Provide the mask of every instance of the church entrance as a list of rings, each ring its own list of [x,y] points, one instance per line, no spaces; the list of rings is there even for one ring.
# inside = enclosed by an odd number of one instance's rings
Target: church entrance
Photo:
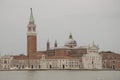
[[[52,68],[51,64],[50,66],[50,70]]]
[[[31,68],[33,69],[34,68],[32,64]]]
[[[24,69],[24,65],[22,65],[22,69]]]
[[[65,65],[62,66],[64,70],[65,66]]]
[[[115,70],[115,65],[114,66],[113,64],[112,69]]]

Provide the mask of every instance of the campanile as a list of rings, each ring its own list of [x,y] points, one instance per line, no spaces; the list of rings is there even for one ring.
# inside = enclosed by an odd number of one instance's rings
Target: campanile
[[[37,37],[36,30],[36,26],[34,22],[34,19],[33,15],[32,8],[29,9],[31,10],[29,23],[27,27],[28,28],[27,33],[27,56],[31,56],[30,55],[35,53],[37,50]]]

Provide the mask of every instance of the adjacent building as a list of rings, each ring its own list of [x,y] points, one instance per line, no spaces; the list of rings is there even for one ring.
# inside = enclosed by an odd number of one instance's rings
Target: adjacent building
[[[12,68],[13,56],[7,55],[3,56],[1,56],[0,59],[0,70],[8,70]]]
[[[102,57],[102,65],[103,69],[109,69],[120,70],[120,54],[115,53],[110,51],[105,51],[107,52],[104,51],[100,52],[100,53]]]

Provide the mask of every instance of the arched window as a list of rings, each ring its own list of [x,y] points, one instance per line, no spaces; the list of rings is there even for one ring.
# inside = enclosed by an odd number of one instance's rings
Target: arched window
[[[7,64],[7,61],[5,59],[4,64]]]
[[[115,63],[115,61],[111,61],[113,62],[114,65]]]
[[[112,65],[112,69],[116,70],[115,69],[115,65]]]
[[[35,28],[36,27],[33,27],[33,31],[36,31]]]
[[[24,69],[24,65],[22,65],[22,69]]]
[[[52,68],[51,64],[50,66],[50,70]]]
[[[16,65],[17,68],[20,66]]]
[[[29,26],[28,31],[31,31],[31,27],[30,28]]]
[[[34,67],[32,64],[31,66],[32,70]]]
[[[65,65],[63,65],[63,70],[65,67]]]

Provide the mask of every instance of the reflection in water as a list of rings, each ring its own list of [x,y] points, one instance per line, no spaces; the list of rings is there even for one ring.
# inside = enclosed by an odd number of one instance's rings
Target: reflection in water
[[[35,80],[36,77],[34,76],[37,75],[35,71],[28,71],[26,75],[26,79],[24,80]]]
[[[1,71],[0,74],[0,80],[120,80],[120,75],[119,77],[120,71]]]

